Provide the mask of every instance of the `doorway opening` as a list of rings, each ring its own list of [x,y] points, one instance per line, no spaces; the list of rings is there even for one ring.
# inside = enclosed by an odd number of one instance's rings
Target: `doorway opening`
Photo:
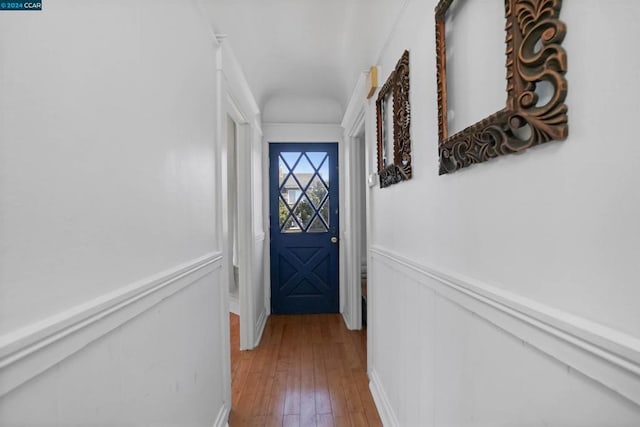
[[[354,139],[355,169],[354,178],[355,180],[354,184],[357,200],[355,204],[355,224],[357,228],[358,239],[355,243],[356,247],[356,262],[359,269],[361,297],[361,324],[362,328],[366,328],[367,324],[367,247],[368,243],[367,238],[367,195],[368,187],[367,180],[365,131],[363,126]]]
[[[269,201],[271,248],[271,310],[273,314],[337,313],[339,306],[339,281],[338,266],[339,252],[338,237],[339,233],[338,148],[337,143],[276,143],[269,146],[270,175],[269,180]]]
[[[236,123],[231,116],[227,115],[227,166],[228,200],[228,225],[231,263],[230,268],[228,293],[229,297],[229,311],[240,316],[239,295],[239,284],[240,277],[238,248],[239,242],[238,233],[239,215],[238,200],[239,189],[238,182],[238,157],[237,152],[238,128]]]

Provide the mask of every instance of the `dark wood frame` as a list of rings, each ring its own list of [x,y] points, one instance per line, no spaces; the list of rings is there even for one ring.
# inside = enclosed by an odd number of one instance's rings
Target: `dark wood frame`
[[[410,83],[409,74],[409,51],[405,50],[396,66],[380,90],[376,103],[378,154],[378,172],[380,179],[380,187],[383,188],[402,181],[410,179],[412,175],[411,154],[410,124],[411,120],[409,96]],[[383,164],[383,119],[382,114],[385,98],[389,93],[393,93],[393,163],[389,165]]]
[[[440,175],[450,173],[475,163],[481,163],[497,156],[524,151],[528,148],[554,140],[565,140],[568,135],[567,107],[564,102],[567,95],[567,82],[564,76],[567,70],[567,55],[561,45],[566,33],[566,25],[558,19],[563,0],[505,0],[506,36],[507,99],[505,108],[453,135],[448,137],[447,120],[447,98],[445,20],[447,11],[454,0],[441,0],[435,8],[437,69]],[[536,91],[536,83],[548,81],[553,86],[553,94],[547,104],[537,106],[539,97]],[[523,131],[529,127],[530,133],[529,137],[523,137]]]

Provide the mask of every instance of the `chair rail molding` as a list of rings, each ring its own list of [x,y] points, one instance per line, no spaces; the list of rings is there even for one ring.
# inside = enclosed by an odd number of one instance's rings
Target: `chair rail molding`
[[[113,291],[34,323],[11,332],[0,337],[0,397],[27,381],[77,352],[92,342],[100,338],[202,278],[221,268],[222,255],[216,252],[207,254]]]
[[[640,339],[602,325],[498,288],[462,276],[445,273],[421,264],[378,246],[372,246],[371,251],[373,261],[382,262],[404,275],[429,288],[438,295],[471,312],[502,330],[516,337],[525,344],[533,347],[635,403],[640,405]]]

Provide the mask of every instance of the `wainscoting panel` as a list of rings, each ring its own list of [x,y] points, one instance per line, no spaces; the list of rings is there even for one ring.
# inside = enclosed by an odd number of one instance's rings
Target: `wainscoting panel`
[[[0,384],[0,396],[66,358],[96,339],[114,329],[207,274],[219,267],[218,263],[222,256],[218,254],[210,254],[145,279],[36,323],[0,337],[0,373],[2,377]]]
[[[120,425],[136,422],[151,426],[160,422],[205,426],[224,423],[230,406],[224,395],[225,366],[224,333],[228,325],[228,314],[224,307],[225,284],[221,283],[221,254],[212,253],[135,283],[1,338],[0,351],[0,373],[2,392],[0,399],[0,425],[13,425],[18,422],[33,425]]]
[[[379,247],[372,247],[369,269],[371,317],[369,335],[373,347],[369,371],[380,412],[390,425],[485,425],[630,426],[640,422],[640,343],[635,338],[496,288],[432,269]]]

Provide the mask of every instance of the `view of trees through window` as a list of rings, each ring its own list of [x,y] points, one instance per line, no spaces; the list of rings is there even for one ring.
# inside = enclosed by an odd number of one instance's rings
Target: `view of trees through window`
[[[328,198],[329,180],[329,166],[328,153],[324,151],[297,151],[295,152],[281,152],[279,160],[279,224],[283,232],[327,232],[329,225],[329,202]]]
[[[293,213],[299,222],[296,222],[290,215],[289,207],[281,199],[279,210],[280,224],[284,224],[283,231],[299,231],[298,223],[305,229],[311,221],[311,225],[307,231],[314,232],[320,232],[327,231],[328,220],[329,216],[329,200],[322,204],[328,192],[323,182],[316,177],[303,196],[301,192],[300,197],[296,200],[287,200],[289,205],[293,209]],[[313,218],[317,209],[324,222],[319,217]]]

